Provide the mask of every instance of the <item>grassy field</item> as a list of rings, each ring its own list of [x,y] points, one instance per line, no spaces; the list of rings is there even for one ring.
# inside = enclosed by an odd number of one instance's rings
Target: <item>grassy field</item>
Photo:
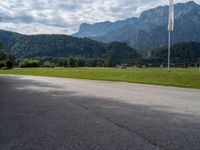
[[[171,72],[167,72],[166,68],[144,68],[146,69],[138,68],[117,69],[113,68],[29,68],[29,69],[7,70],[0,70],[0,74],[10,74],[25,75],[44,76],[59,77],[72,78],[89,79],[102,80],[121,81],[132,82],[137,83],[152,84],[160,85],[175,86],[179,87],[200,88],[200,73],[198,69],[197,68],[177,69],[172,69]]]

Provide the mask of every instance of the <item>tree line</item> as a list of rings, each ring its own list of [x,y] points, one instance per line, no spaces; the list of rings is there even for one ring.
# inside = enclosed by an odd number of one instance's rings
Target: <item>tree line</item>
[[[26,59],[22,59],[18,60],[17,65],[18,66],[22,68],[25,67],[71,67],[69,68],[78,67],[113,67],[114,65],[112,58],[110,57],[104,58],[106,59],[100,58],[88,58],[72,57],[59,58],[49,57],[44,57],[44,58]]]
[[[8,53],[3,50],[3,45],[0,41],[0,70],[2,68],[6,68],[11,69],[13,66],[14,59],[11,54]]]
[[[12,68],[12,66],[21,67],[112,67],[116,65],[124,64],[128,64],[130,66],[134,65],[139,66],[146,64],[157,64],[159,65],[167,63],[167,59],[168,51],[167,46],[161,47],[147,53],[143,55],[129,55],[132,54],[128,51],[122,51],[127,46],[122,43],[111,43],[110,46],[109,51],[105,53],[106,54],[101,56],[97,57],[99,55],[93,55],[89,56],[81,55],[78,52],[77,55],[70,55],[66,57],[58,57],[46,56],[38,57],[40,56],[31,57],[27,57],[17,58],[11,51],[10,53],[3,50],[4,48],[2,43],[0,41],[0,68]],[[200,64],[200,43],[196,42],[181,42],[172,46],[171,53],[171,63],[177,64],[181,63],[182,64]]]
[[[179,42],[179,43],[172,45],[171,50],[171,63],[178,64],[199,64],[200,62],[200,43],[198,42]],[[159,64],[163,63],[167,63],[168,61],[168,47],[166,46],[162,46],[164,47],[157,48],[150,52],[147,56],[148,57],[143,57],[142,62],[143,63],[159,63]]]

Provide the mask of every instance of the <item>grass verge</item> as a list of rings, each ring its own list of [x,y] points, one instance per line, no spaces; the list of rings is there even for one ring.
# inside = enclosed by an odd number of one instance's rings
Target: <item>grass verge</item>
[[[181,87],[196,88],[200,89],[200,73],[198,69],[196,68],[186,68],[188,69],[181,68],[175,68],[171,69],[171,72],[167,72],[166,68],[129,68],[125,69],[105,68],[28,68],[28,69],[6,70],[0,70],[0,74],[6,74],[25,75],[42,76],[59,77],[70,78],[89,79],[100,80],[121,81],[148,84],[162,85],[171,86]]]

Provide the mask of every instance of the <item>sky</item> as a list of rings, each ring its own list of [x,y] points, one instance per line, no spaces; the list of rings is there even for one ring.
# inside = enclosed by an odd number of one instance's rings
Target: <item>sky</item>
[[[167,5],[169,0],[1,0],[0,5],[0,14],[1,20],[0,25],[0,29],[8,30],[25,34],[67,34],[69,35],[77,32],[81,23],[93,23],[105,21],[112,21],[121,20],[132,17],[138,17],[142,11],[162,5]],[[175,0],[175,3],[186,2],[189,0]],[[200,3],[200,0],[193,0],[197,3]]]

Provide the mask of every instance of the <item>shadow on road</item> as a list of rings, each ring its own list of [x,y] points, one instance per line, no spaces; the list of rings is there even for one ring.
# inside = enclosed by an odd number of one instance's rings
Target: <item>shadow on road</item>
[[[1,147],[1,143],[5,143],[9,141],[9,137],[14,137],[24,136],[29,130],[38,131],[33,128],[42,127],[41,132],[45,132],[45,128],[54,127],[58,129],[57,134],[63,134],[59,127],[64,127],[57,124],[53,126],[49,124],[54,123],[53,118],[58,122],[63,122],[64,118],[68,122],[64,122],[64,126],[67,126],[69,122],[74,122],[73,126],[69,125],[67,132],[72,132],[70,136],[77,136],[84,137],[84,134],[73,133],[74,128],[82,126],[80,120],[84,123],[87,117],[80,114],[84,112],[91,115],[87,116],[97,118],[90,121],[95,122],[95,126],[102,123],[102,120],[111,124],[121,130],[123,130],[131,134],[136,135],[150,144],[153,145],[159,149],[175,149],[190,150],[188,149],[197,150],[200,146],[200,120],[199,116],[190,115],[186,113],[176,113],[165,111],[168,108],[163,108],[162,106],[148,105],[141,105],[125,103],[113,99],[109,99],[85,96],[77,96],[76,92],[69,89],[63,89],[59,86],[54,86],[47,83],[39,83],[31,80],[27,80],[22,83],[10,81],[10,85],[5,85],[4,89],[0,88],[3,93],[0,102],[0,132],[1,130],[0,139],[0,149]],[[95,139],[89,144],[87,140],[80,139],[83,143],[79,143],[80,147],[84,142],[90,149],[94,148]],[[30,128],[24,125],[26,121],[28,121],[37,124]],[[16,133],[17,135],[10,133],[17,129],[21,129],[25,133]],[[80,115],[69,112],[73,110],[79,111]],[[44,143],[51,143],[54,138],[47,138],[50,140]],[[11,89],[9,95],[7,90],[5,90],[5,87]],[[97,136],[97,143],[101,141]],[[14,126],[16,125],[17,127],[10,126],[10,122]],[[69,106],[69,103],[73,104],[73,107]],[[86,124],[90,129],[90,123]],[[6,128],[7,123],[10,128]],[[2,85],[4,81],[0,81]],[[79,126],[75,126],[76,122]],[[91,134],[95,134],[94,130]],[[13,112],[16,115],[13,117]],[[32,118],[30,120],[26,118]],[[20,124],[16,123],[19,121]],[[21,120],[16,120],[20,118]],[[103,133],[103,128],[101,129]]]

